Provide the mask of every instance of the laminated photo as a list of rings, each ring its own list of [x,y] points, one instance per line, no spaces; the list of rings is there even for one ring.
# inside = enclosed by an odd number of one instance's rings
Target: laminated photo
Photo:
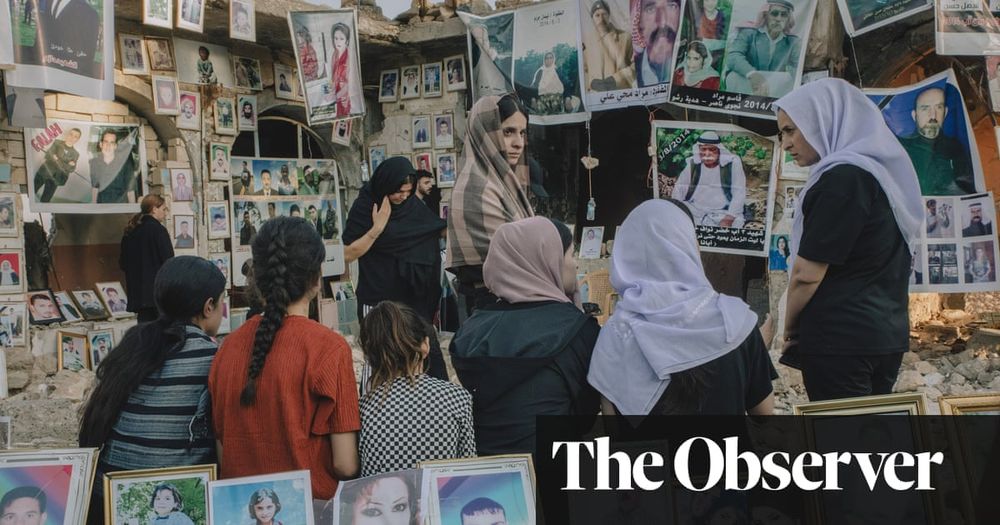
[[[219,201],[217,202],[211,202],[207,203],[207,220],[210,239],[222,239],[230,237],[230,228],[228,211],[229,207],[227,201]]]
[[[197,130],[201,130],[201,102],[200,93],[191,91],[180,90],[180,97],[179,111],[177,119],[177,127],[181,129]]]
[[[96,371],[98,367],[103,360],[114,347],[114,331],[107,329],[89,331],[87,335],[88,343],[90,351],[90,359],[91,369]]]
[[[393,102],[398,99],[399,83],[399,69],[382,71],[380,75],[380,87],[378,99],[381,102]]]
[[[446,78],[446,90],[450,92],[462,90],[466,89],[466,76],[464,58],[461,54],[443,59]]]
[[[227,181],[230,179],[230,169],[231,161],[230,157],[231,147],[229,143],[223,143],[211,142],[209,148],[210,176],[210,180]]]
[[[933,7],[934,0],[837,0],[839,9],[848,35],[855,37],[885,26],[927,10]]]
[[[288,22],[291,36],[295,44],[296,59],[305,94],[306,115],[310,125],[325,123],[351,116],[364,114],[364,107],[357,27],[357,18],[355,9],[343,9],[311,12],[288,12]]]
[[[148,52],[149,58],[150,69],[156,71],[174,71],[176,68],[171,39],[159,37],[146,37],[145,41]]]
[[[275,62],[273,66],[274,70],[275,88],[275,94],[276,98],[288,100],[301,100],[301,89],[298,83],[299,80],[294,67]]]

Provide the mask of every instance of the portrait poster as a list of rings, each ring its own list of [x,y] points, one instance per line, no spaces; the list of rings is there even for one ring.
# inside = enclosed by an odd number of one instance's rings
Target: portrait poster
[[[207,204],[207,220],[210,239],[222,239],[230,237],[230,230],[228,210],[228,202],[224,201],[212,202]]]
[[[212,84],[219,83],[226,87],[235,87],[231,56],[227,48],[218,45],[178,38],[173,38],[174,53],[176,58],[178,81],[182,83],[199,84]]]
[[[236,135],[236,117],[235,100],[231,97],[220,97],[215,100],[213,115],[215,128],[215,132],[220,135]]]
[[[806,46],[814,16],[817,0],[781,1],[755,0],[733,0],[725,10],[720,3],[713,30],[709,31],[700,2],[688,2],[684,11],[675,52],[673,79],[670,89],[670,102],[684,107],[774,120],[773,102],[791,91],[800,84],[806,53]]]
[[[420,77],[421,67],[417,65],[401,67],[400,90],[400,94],[399,98],[402,100],[406,99],[419,98],[421,95],[421,85]]]
[[[210,180],[221,181],[230,181],[230,172],[231,158],[230,160],[231,145],[227,143],[211,142],[209,148]]]
[[[90,357],[91,369],[96,371],[102,361],[114,347],[114,330],[104,329],[102,330],[95,330],[89,331],[87,335],[90,352]]]
[[[248,509],[255,509],[254,519],[258,522],[309,524],[314,523],[310,471],[304,470],[250,477],[234,478],[209,483],[209,507],[211,514],[208,522],[219,524],[247,522]],[[276,505],[267,505],[268,501]]]
[[[394,69],[380,72],[380,86],[378,98],[378,102],[393,102],[398,99],[399,81],[399,69]]]
[[[996,213],[992,192],[961,196],[925,197],[924,202],[926,227],[922,229],[920,242],[913,247],[909,291],[942,293],[959,292],[983,292],[1000,290],[997,277],[997,264],[1000,260],[995,227]]]
[[[775,144],[772,138],[764,137],[734,125],[667,121],[653,121],[652,137],[655,151],[654,198],[673,198],[684,204],[693,214],[699,244],[704,251],[766,257],[770,214],[774,201],[773,189],[776,183]]]
[[[175,250],[196,250],[195,224],[193,215],[185,215],[175,214],[172,216],[173,224],[173,245]]]
[[[177,0],[178,7],[177,20],[177,28],[184,29],[200,33],[203,32],[204,18],[204,11],[205,9],[204,0]]]
[[[440,62],[435,62],[421,65],[422,69],[423,86],[422,88],[424,97],[438,97],[442,95],[442,75]]]
[[[191,466],[126,471],[110,473],[104,478],[105,512],[106,523],[117,524],[142,523],[190,523],[194,525],[206,525],[208,521],[208,483],[216,479],[216,465],[197,465]]]
[[[67,0],[58,4],[53,12],[51,3],[48,9],[37,9],[34,17],[15,16],[10,25],[13,42],[14,69],[5,72],[6,82],[10,86],[55,90],[84,97],[105,100],[114,100],[114,4],[110,2],[93,2],[86,0]]]
[[[337,121],[333,124],[333,128],[331,138],[332,143],[344,146],[350,146],[352,126],[353,119],[342,119]]]
[[[128,311],[127,297],[121,283],[117,282],[96,282],[95,284],[97,291],[112,317],[116,318],[123,317],[128,317],[134,315],[133,313]]]
[[[157,71],[172,71],[176,70],[174,54],[171,40],[167,38],[155,37],[145,37],[145,43],[148,51],[150,68]]]
[[[254,0],[230,0],[230,38],[252,42],[256,41],[255,11]]]
[[[512,82],[513,64],[514,12],[506,12],[484,17],[477,16],[459,11],[458,15],[467,27],[467,40],[470,68],[471,92],[473,101],[488,95],[503,95],[514,91]]]
[[[17,202],[19,195],[15,193],[0,193],[0,237],[17,237],[21,227],[17,212]]]
[[[369,147],[369,161],[370,171],[373,176],[379,164],[381,164],[386,158],[386,148],[383,144],[382,146],[377,146]]]
[[[971,56],[1000,55],[1000,20],[993,16],[984,0],[935,0],[935,52],[939,55],[966,55]]]
[[[306,114],[309,124],[314,125],[364,113],[364,107],[357,27],[356,11],[352,9],[305,12],[288,12],[289,27],[295,46],[295,51],[298,68],[305,95]]]
[[[533,124],[561,124],[586,121],[588,117],[583,105],[581,88],[582,78],[579,61],[579,12],[576,8],[576,0],[558,0],[517,9],[514,14],[514,32],[515,36],[513,49],[514,67],[513,77],[515,90],[527,107]]]
[[[145,193],[146,153],[141,126],[133,124],[103,124],[79,121],[50,120],[45,129],[25,128],[24,133],[29,201],[32,211],[39,212],[101,214],[110,213],[133,213],[139,211],[138,201]]]
[[[175,77],[159,76],[152,76],[152,88],[155,114],[168,115],[179,115],[179,89],[177,81]]]
[[[221,302],[222,314],[219,328],[217,334],[227,334],[231,332],[231,321],[230,317],[231,309],[230,299],[227,295]]]
[[[413,156],[412,163],[416,170],[431,172],[432,168],[432,152],[424,152],[422,153],[415,153]]]
[[[61,314],[67,323],[77,322],[83,320],[83,317],[70,297],[68,291],[59,291],[53,293],[53,296]]]
[[[14,294],[21,293],[25,290],[24,267],[24,257],[21,250],[9,249],[0,249],[0,294]]]
[[[437,174],[437,184],[439,188],[443,188],[454,187],[456,180],[456,169],[457,163],[455,154],[451,152],[444,153],[435,153],[435,162]]]
[[[843,22],[848,34],[853,37],[863,34],[932,8],[934,0],[837,0]]]
[[[173,28],[173,0],[142,0],[143,12],[143,24],[158,27],[169,29]]]
[[[58,369],[62,370],[77,371],[90,368],[88,344],[87,335],[59,330],[57,334],[58,355],[57,353]]]
[[[984,175],[972,127],[956,77],[951,68],[916,84],[899,88],[864,90],[870,99],[880,108],[888,125],[910,156],[918,175],[922,196],[961,195],[985,191]]]
[[[0,497],[7,495],[24,495],[22,502],[28,506],[21,511],[41,510],[33,508],[32,499],[36,504],[43,496],[46,502],[43,523],[64,524],[85,522],[97,454],[97,449],[80,449],[21,450],[5,452],[0,458]]]
[[[990,56],[985,58],[987,77],[988,81],[989,95],[993,112],[1000,112],[1000,56]]]
[[[237,88],[249,89],[256,91],[262,90],[262,81],[259,60],[254,58],[238,56],[233,56],[234,72],[235,83]]]
[[[177,121],[177,127],[181,129],[197,130],[201,130],[201,105],[199,92],[180,90],[180,106]]]
[[[430,461],[417,464],[423,472],[422,496],[425,503],[425,522],[434,525],[462,525],[462,509],[474,500],[491,508],[493,515],[503,515],[507,523],[536,523],[535,508],[534,473],[530,456],[509,455],[459,460]]]
[[[122,70],[123,74],[144,75],[149,74],[149,62],[142,35],[119,33],[119,55],[121,60]]]
[[[461,54],[455,56],[444,58],[444,66],[446,78],[446,90],[450,92],[455,91],[464,90],[467,86],[464,58]]]
[[[21,300],[20,302],[8,303],[0,305],[0,328],[9,336],[9,344],[6,346],[24,346],[26,342],[26,329],[28,316],[27,311],[27,304]]]
[[[333,499],[333,525],[363,525],[372,522],[369,509],[394,509],[389,516],[402,518],[395,523],[423,523],[424,509],[421,508],[422,473],[421,469],[409,469],[351,480],[341,482]],[[326,299],[331,305],[331,314],[327,325],[336,330],[338,325],[336,300]]]
[[[241,94],[237,98],[237,122],[239,131],[256,131],[257,127],[257,96]]]
[[[104,319],[110,316],[105,307],[93,290],[74,290],[72,293],[74,299],[81,309],[85,320],[99,320]]]
[[[582,232],[579,256],[582,259],[598,259],[602,256],[603,237],[604,227],[585,227]]]
[[[276,62],[272,65],[274,69],[275,93],[276,98],[288,100],[301,100],[300,94],[301,90],[298,84],[298,78],[294,68],[290,66]]]

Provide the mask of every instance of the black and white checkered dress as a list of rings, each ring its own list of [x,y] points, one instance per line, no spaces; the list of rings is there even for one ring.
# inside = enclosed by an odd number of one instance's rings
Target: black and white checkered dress
[[[412,386],[405,377],[395,379],[387,396],[383,397],[383,390],[379,389],[360,400],[361,424],[360,447],[361,476],[369,476],[387,472],[414,468],[418,462],[426,460],[476,457],[471,394],[460,386],[422,374]]]

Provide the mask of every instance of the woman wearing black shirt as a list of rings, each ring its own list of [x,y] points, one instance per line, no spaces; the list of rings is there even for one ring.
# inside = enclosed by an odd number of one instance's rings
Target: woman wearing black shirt
[[[166,219],[168,208],[163,197],[151,193],[143,198],[140,205],[140,212],[131,219],[125,229],[121,244],[119,265],[125,274],[125,281],[128,298],[128,311],[137,313],[139,323],[157,319],[158,314],[153,294],[153,283],[156,275],[163,263],[174,256],[170,235],[161,222]]]

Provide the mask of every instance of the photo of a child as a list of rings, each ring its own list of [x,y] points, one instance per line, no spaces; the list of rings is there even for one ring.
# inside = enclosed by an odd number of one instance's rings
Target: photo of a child
[[[155,515],[150,518],[149,525],[194,525],[192,520],[183,511],[183,500],[180,493],[177,488],[170,484],[165,483],[155,486],[153,496],[151,502],[151,506]]]

